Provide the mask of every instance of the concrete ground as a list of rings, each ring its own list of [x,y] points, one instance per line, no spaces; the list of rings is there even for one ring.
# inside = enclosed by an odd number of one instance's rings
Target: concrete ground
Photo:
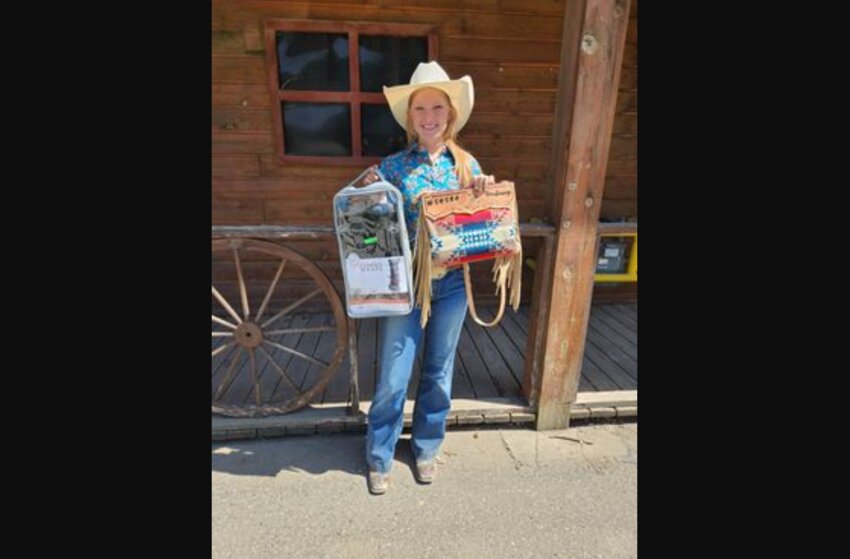
[[[300,557],[511,557],[628,558],[637,556],[637,422],[579,425],[566,430],[541,432],[516,428],[449,431],[443,447],[437,481],[431,485],[420,485],[414,480],[406,432],[398,445],[390,488],[384,496],[369,495],[365,479],[363,433],[344,433],[212,444],[212,556],[221,558]]]

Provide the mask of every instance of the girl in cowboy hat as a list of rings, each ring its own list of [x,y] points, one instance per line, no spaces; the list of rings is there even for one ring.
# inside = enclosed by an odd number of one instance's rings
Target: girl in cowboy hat
[[[410,315],[381,318],[379,328],[380,350],[379,380],[369,412],[366,442],[369,489],[378,495],[386,491],[395,448],[403,427],[403,409],[414,360],[421,341],[425,340],[421,375],[412,422],[411,448],[416,461],[415,476],[420,483],[432,483],[436,472],[436,459],[445,434],[446,418],[450,409],[452,376],[456,349],[467,309],[467,303],[462,269],[432,271],[430,319],[424,332],[420,324],[426,319],[416,307]],[[382,176],[403,193],[407,230],[412,233],[417,231],[418,210],[416,204],[421,193],[428,190],[450,190],[471,187],[480,192],[495,181],[493,176],[483,174],[477,160],[455,142],[456,135],[468,121],[474,102],[474,88],[469,75],[453,81],[438,63],[434,61],[418,65],[408,85],[383,88],[394,117],[407,132],[409,147],[384,159],[365,176],[364,184],[375,182]]]

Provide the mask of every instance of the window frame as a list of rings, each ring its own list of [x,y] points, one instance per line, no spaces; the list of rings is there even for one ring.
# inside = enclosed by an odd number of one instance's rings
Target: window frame
[[[370,165],[380,161],[382,156],[362,156],[361,103],[387,105],[383,92],[360,92],[359,35],[373,35],[407,37],[423,37],[427,39],[428,60],[435,60],[438,56],[438,38],[434,24],[375,23],[344,21],[297,20],[275,18],[266,20],[264,26],[268,83],[271,97],[276,150],[278,164]],[[348,91],[306,91],[282,90],[278,88],[278,57],[275,36],[277,31],[293,32],[347,33],[349,49],[349,70],[350,82]],[[348,103],[351,116],[351,137],[352,156],[313,156],[285,154],[284,124],[281,103],[286,101]]]

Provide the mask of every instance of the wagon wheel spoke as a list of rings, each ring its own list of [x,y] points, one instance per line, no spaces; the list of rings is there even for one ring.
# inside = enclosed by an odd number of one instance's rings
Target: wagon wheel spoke
[[[261,319],[268,303],[286,264],[286,259],[282,259],[275,276],[271,284],[259,309],[256,317],[255,322],[259,322]]]
[[[233,324],[213,315],[211,315],[211,317],[212,321],[232,329],[236,330],[238,327],[237,325]]]
[[[250,313],[246,287],[243,276],[241,264],[239,256],[238,249],[234,247],[233,250],[233,254],[238,278],[239,288],[243,311],[246,320],[248,320]]]
[[[270,324],[281,318],[305,302],[319,294],[323,291],[321,288],[317,288],[317,289],[309,293],[293,303],[268,320],[262,323],[262,328],[266,328]]]
[[[211,286],[212,294],[227,311],[236,321],[237,324],[241,324],[242,321],[236,312],[215,287],[216,286]],[[236,326],[234,325],[231,327],[236,328]]]
[[[267,336],[290,334],[308,333],[315,332],[322,332],[333,331],[337,329],[332,326],[325,326],[321,327],[299,328],[293,328],[269,331],[263,333]]]
[[[300,253],[274,242],[248,238],[212,240],[213,266],[213,348],[211,393],[213,413],[234,417],[253,417],[284,414],[301,408],[323,394],[343,360],[348,338],[348,321],[337,289],[322,270]],[[285,293],[283,273],[292,271],[299,294]],[[314,303],[318,313],[301,316]],[[220,306],[222,300],[231,302]],[[253,309],[249,299],[255,300]],[[278,373],[265,371],[272,368]]]
[[[298,396],[302,395],[301,391],[296,384],[292,381],[288,375],[278,364],[268,352],[262,346],[258,346],[258,348],[266,357],[269,361],[275,368],[281,376],[286,383],[295,391]]]
[[[235,369],[235,365],[239,362],[241,355],[242,349],[241,345],[237,351],[236,355],[228,368],[224,378],[217,389],[213,399],[218,400],[226,390],[225,385],[229,386],[230,381],[232,376]]]
[[[295,350],[274,342],[267,340],[263,340],[263,343],[265,343],[287,352],[324,367],[328,367],[329,363],[317,359],[299,351]]]
[[[229,347],[233,346],[237,342],[233,341],[235,342],[229,342],[220,346],[213,350],[212,349],[212,353],[211,357],[214,357],[222,352]]]
[[[256,402],[257,406],[261,406],[260,386],[257,378],[256,359],[254,348],[249,348],[248,350],[250,365],[250,371],[252,380],[254,387]]]

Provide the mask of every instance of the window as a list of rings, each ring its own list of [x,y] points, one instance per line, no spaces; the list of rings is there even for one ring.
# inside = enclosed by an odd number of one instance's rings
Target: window
[[[268,20],[265,26],[266,52],[278,157],[282,163],[370,164],[379,158],[402,149],[406,144],[405,133],[392,116],[383,94],[383,86],[407,84],[418,63],[436,59],[436,36],[431,25],[385,24],[280,20]]]

